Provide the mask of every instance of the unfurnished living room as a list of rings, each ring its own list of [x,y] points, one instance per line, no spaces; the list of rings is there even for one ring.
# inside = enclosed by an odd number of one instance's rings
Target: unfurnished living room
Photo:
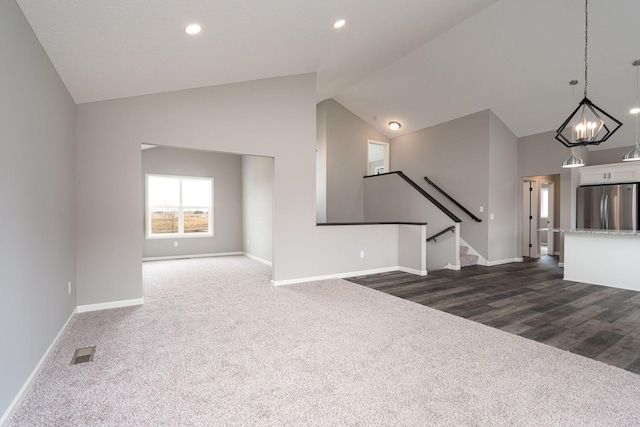
[[[229,2],[0,0],[0,167],[3,222],[9,226],[2,241],[0,300],[0,426],[298,425],[640,425],[640,160],[640,26],[640,3],[635,0],[488,0],[312,1]]]

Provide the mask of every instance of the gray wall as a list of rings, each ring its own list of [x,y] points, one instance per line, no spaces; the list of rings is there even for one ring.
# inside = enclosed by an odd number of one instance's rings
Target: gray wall
[[[519,195],[521,186],[517,173],[518,139],[511,131],[492,111],[490,114],[489,199],[489,214],[494,214],[494,219],[489,219],[488,227],[488,261],[508,260],[518,257],[519,248],[517,244],[518,226],[517,212],[520,201]]]
[[[519,178],[533,176],[560,175],[560,183],[555,185],[556,199],[561,201],[555,205],[560,209],[555,221],[560,221],[555,227],[572,228],[572,209],[574,197],[571,187],[571,178],[573,173],[578,173],[573,169],[562,168],[562,164],[570,155],[570,150],[555,139],[555,130],[533,135],[518,139],[518,174]],[[581,146],[574,151],[588,164],[590,163],[590,152]],[[518,229],[522,228],[522,205],[518,204]],[[561,239],[555,249],[561,251],[561,262],[563,259],[563,243]],[[522,192],[520,191],[519,200],[522,200]],[[519,238],[518,249],[522,246]]]
[[[427,223],[426,232],[428,237],[456,224],[455,222],[406,182],[398,174],[389,174],[364,179],[365,189],[365,222],[410,222]],[[449,264],[456,265],[456,254],[458,250],[454,233],[447,233],[434,241],[427,243],[426,250],[427,270],[441,269]]]
[[[389,142],[388,138],[334,100],[330,99],[321,103],[318,108],[324,109],[326,116],[326,222],[362,222],[364,217],[364,189],[363,176],[367,175],[368,147],[368,140],[373,140],[381,142]],[[320,138],[321,132],[319,127],[318,138]]]
[[[143,202],[142,257],[160,257],[235,252],[240,251],[242,247],[242,170],[241,156],[208,151],[179,149],[168,147],[158,147],[142,150],[142,180]],[[145,196],[145,174],[156,174],[209,177],[214,178],[214,237],[199,237],[160,239],[147,239],[145,234],[146,226],[144,211],[146,194]],[[179,247],[173,246],[177,240]]]
[[[75,264],[74,206],[75,200],[74,103],[14,0],[2,0],[0,4],[0,190],[3,202],[0,218],[4,225],[0,258],[2,277],[0,305],[0,418],[75,308]],[[73,286],[71,295],[66,291],[69,280]]]
[[[397,227],[362,226],[358,227],[316,227],[315,168],[316,128],[315,74],[299,75],[77,105],[77,262],[78,304],[89,304],[138,298],[142,297],[140,220],[142,209],[140,143],[271,157],[275,157],[273,212],[273,276],[276,281],[394,266],[397,262]],[[363,260],[358,255],[362,249],[368,254]],[[113,206],[119,206],[118,215],[114,217]]]
[[[242,247],[244,252],[266,261],[272,262],[273,258],[272,254],[273,194],[274,159],[269,157],[248,156],[244,155],[242,159],[242,202],[243,206],[242,219],[242,230],[243,238]]]
[[[327,142],[326,138],[327,132],[327,103],[324,102],[317,105],[316,112],[316,221],[319,223],[326,223],[327,181]]]
[[[401,170],[412,179],[440,201],[463,221],[461,225],[461,237],[485,258],[489,259],[489,231],[488,218],[490,186],[489,166],[490,162],[490,111],[487,110],[410,133],[393,139],[390,145],[390,162],[391,170]],[[428,177],[483,221],[478,223],[462,215],[466,215],[436,192],[423,179],[424,175]],[[479,213],[479,206],[484,206],[484,213]]]
[[[630,146],[628,147],[624,147],[605,149],[601,149],[590,151],[589,157],[589,161],[588,166],[598,165],[605,164],[620,163],[624,157],[634,146]],[[606,142],[602,144],[606,146]]]

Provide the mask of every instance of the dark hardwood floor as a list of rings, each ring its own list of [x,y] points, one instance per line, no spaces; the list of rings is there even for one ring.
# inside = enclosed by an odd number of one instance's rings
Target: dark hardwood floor
[[[461,271],[444,270],[434,271],[423,277],[398,271],[350,278],[346,280],[515,334],[594,359],[640,374],[640,292],[562,280],[563,273],[555,257],[544,256],[538,260],[525,258],[525,262],[490,267],[476,266],[464,267]]]

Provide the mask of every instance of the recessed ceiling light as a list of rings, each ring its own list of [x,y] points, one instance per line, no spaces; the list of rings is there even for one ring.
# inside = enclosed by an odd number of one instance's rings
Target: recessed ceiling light
[[[631,114],[636,114],[640,113],[640,107],[634,107],[636,108],[632,108],[630,111]]]
[[[194,35],[199,33],[201,30],[201,26],[198,24],[194,24],[196,23],[188,25],[185,29],[185,32],[190,35]]]
[[[401,128],[401,124],[399,122],[393,121],[391,122],[389,122],[389,128],[394,131],[397,130]]]
[[[333,25],[334,28],[339,29],[337,28],[342,28],[346,23],[346,21],[342,19],[337,21],[333,24]]]

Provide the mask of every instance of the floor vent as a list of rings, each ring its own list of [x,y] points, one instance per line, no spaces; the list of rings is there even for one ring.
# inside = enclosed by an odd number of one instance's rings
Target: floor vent
[[[83,348],[76,350],[71,361],[70,365],[75,365],[79,364],[93,361],[95,350],[95,346]]]

